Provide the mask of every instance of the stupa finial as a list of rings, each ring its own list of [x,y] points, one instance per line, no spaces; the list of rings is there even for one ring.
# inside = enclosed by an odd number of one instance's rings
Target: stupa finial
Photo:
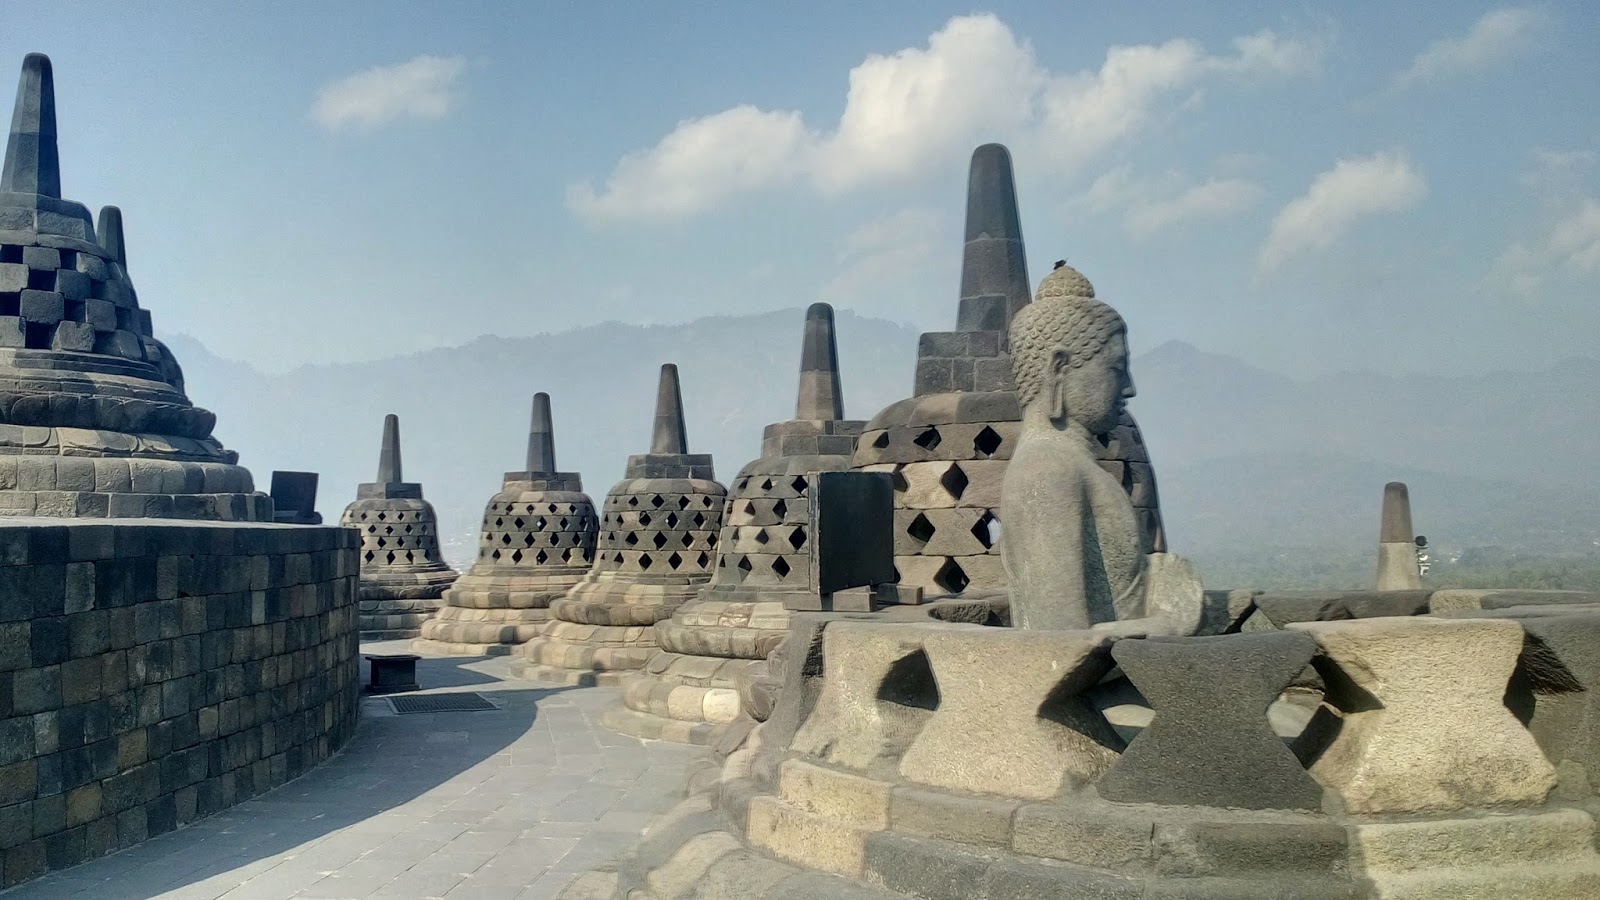
[[[1012,316],[1031,300],[1031,284],[1028,277],[1011,158],[1006,146],[992,142],[978,147],[972,154],[969,175],[958,331],[1006,331]]]
[[[834,323],[834,313],[830,304],[818,302],[808,308],[805,320],[796,416],[799,420],[840,420],[844,418]]]
[[[539,392],[534,395],[527,451],[526,470],[531,473],[556,473],[556,462],[550,398],[547,392]]]
[[[111,259],[127,268],[127,257],[122,212],[118,206],[105,206],[100,209],[96,230],[96,235],[100,245]]]
[[[1404,482],[1390,482],[1385,485],[1381,518],[1380,543],[1411,543],[1414,539],[1413,527],[1408,487]]]
[[[60,172],[52,69],[49,57],[32,52],[24,58],[9,135],[7,141],[3,167],[0,171],[0,192],[35,194],[59,199],[61,195]]]
[[[403,482],[402,461],[399,434],[399,422],[397,414],[390,414],[385,417],[378,472],[376,483],[383,484],[391,484]]]
[[[668,363],[661,366],[657,401],[650,454],[688,454],[686,432],[678,370],[675,364]]]

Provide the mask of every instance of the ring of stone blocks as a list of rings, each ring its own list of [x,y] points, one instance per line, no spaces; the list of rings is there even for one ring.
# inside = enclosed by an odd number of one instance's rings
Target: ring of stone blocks
[[[536,637],[545,620],[511,623],[483,622],[479,623],[444,621],[435,617],[421,624],[419,636],[425,639],[448,643],[471,644],[520,644]]]
[[[705,688],[715,687],[733,690],[737,688],[738,678],[758,661],[752,659],[726,658],[680,654],[660,649],[651,658],[640,672],[679,684]]]
[[[728,725],[740,715],[740,703],[737,690],[728,686],[686,683],[658,673],[648,672],[648,661],[645,669],[631,673],[623,678],[620,684],[623,706],[631,710],[677,721],[694,722],[707,722],[718,725]]]
[[[712,551],[713,547],[705,546],[709,537],[702,535],[700,540],[689,540],[689,546],[675,548],[669,544],[660,550],[642,551],[627,549],[609,549],[602,547],[598,552],[593,572],[621,579],[661,583],[703,583],[709,579],[717,557]]]
[[[52,382],[38,382],[22,389],[11,379],[0,378],[0,409],[12,423],[21,426],[67,428],[84,431],[204,442],[209,439],[215,424],[215,413],[190,405],[178,394],[158,399],[147,396],[114,396],[82,392],[58,379]],[[132,376],[148,380],[160,378],[157,372],[145,365],[144,370]],[[0,317],[0,329],[5,325],[4,317]]]
[[[133,478],[150,479],[160,469],[150,468],[135,475],[126,471],[129,461],[150,461],[231,466],[237,462],[237,455],[210,437],[189,437],[172,434],[119,432],[100,429],[59,426],[0,424],[0,451],[10,455],[43,458],[101,459],[105,477],[120,480]],[[214,472],[212,478],[241,478],[239,474]],[[233,480],[219,483],[236,484]]]
[[[205,494],[167,494],[0,490],[0,515],[81,518],[174,518],[207,521],[272,522],[271,498],[264,494],[253,493]]]
[[[674,653],[697,656],[745,659],[765,659],[787,635],[786,629],[761,629],[732,626],[701,625],[691,626],[680,623],[675,617],[656,622],[657,642],[661,647]]]
[[[632,601],[619,603],[564,599],[551,604],[552,615],[565,622],[605,626],[648,626],[670,617],[677,605],[669,603],[653,603]]]
[[[249,471],[231,464],[157,459],[46,455],[32,450],[25,455],[0,454],[0,490],[77,492],[84,493],[205,494],[249,494],[255,490]]]
[[[359,590],[361,599],[382,600],[417,600],[438,601],[438,605],[442,605],[442,595],[455,580],[453,571],[445,570],[430,576],[419,574],[401,575],[397,577],[395,573],[375,573],[370,579],[365,572],[361,578]]]
[[[471,608],[452,606],[442,606],[437,610],[436,619],[442,622],[471,623],[497,623],[504,624],[541,623],[549,621],[551,617],[548,608]]]
[[[919,587],[930,593],[957,593],[971,589],[985,589],[1006,584],[1006,579],[1000,552],[990,552],[982,555],[964,556],[918,555],[895,555],[895,564],[898,583],[910,587]]]
[[[467,609],[523,609],[530,610],[547,608],[566,594],[573,582],[550,585],[548,589],[497,589],[460,586],[459,581],[457,585],[445,591],[442,596],[447,607]]]
[[[489,563],[480,560],[467,574],[457,581],[456,588],[465,591],[532,591],[537,592],[568,589],[583,579],[592,567],[580,565],[557,566],[553,565],[536,566]]]

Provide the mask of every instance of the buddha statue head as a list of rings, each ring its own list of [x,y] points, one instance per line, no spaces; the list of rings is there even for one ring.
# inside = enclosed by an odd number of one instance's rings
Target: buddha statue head
[[[1009,342],[1018,394],[1025,417],[1044,415],[1059,429],[1076,422],[1091,435],[1106,434],[1116,427],[1126,400],[1136,395],[1129,369],[1126,325],[1115,309],[1095,298],[1092,284],[1074,269],[1059,261],[1054,271],[1041,282],[1034,302],[1020,310],[1011,323]]]

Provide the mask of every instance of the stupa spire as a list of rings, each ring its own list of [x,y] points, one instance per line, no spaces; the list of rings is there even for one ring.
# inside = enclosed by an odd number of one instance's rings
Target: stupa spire
[[[842,392],[838,363],[833,310],[828,303],[811,304],[807,311],[805,320],[796,415],[798,420],[824,420],[831,421],[843,419]]]
[[[678,370],[676,364],[668,363],[661,367],[650,454],[688,454],[686,431]]]
[[[1012,316],[1030,302],[1032,287],[1028,277],[1011,158],[1006,146],[992,143],[979,146],[972,154],[969,175],[958,331],[1006,331]]]
[[[1385,485],[1381,518],[1379,551],[1376,584],[1377,590],[1416,590],[1422,587],[1417,558],[1408,487],[1402,482],[1391,482]]]
[[[380,484],[391,484],[403,482],[402,461],[399,434],[399,422],[397,414],[388,414],[385,419],[377,478],[376,482]]]
[[[539,392],[534,395],[527,451],[526,470],[531,473],[553,473],[557,472],[550,398],[547,392]]]
[[[0,171],[0,192],[35,194],[60,199],[61,191],[52,67],[48,56],[32,53],[24,58],[11,125],[7,140],[3,167]]]
[[[127,257],[122,214],[118,206],[105,206],[100,209],[96,230],[96,234],[99,244],[106,252],[109,258],[127,268]]]

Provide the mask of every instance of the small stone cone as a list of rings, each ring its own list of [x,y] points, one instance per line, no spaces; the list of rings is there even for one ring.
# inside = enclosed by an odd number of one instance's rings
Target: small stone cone
[[[380,484],[390,484],[403,482],[402,461],[399,434],[398,415],[390,414],[385,417],[383,436],[376,482]]]
[[[24,58],[9,135],[7,141],[3,167],[0,171],[0,192],[11,192],[60,198],[61,190],[52,66],[47,56],[35,53]]]
[[[807,311],[804,330],[796,420],[843,420],[842,392],[835,335],[833,309],[828,303],[814,303]]]
[[[105,206],[100,209],[96,230],[99,244],[111,259],[126,268],[127,258],[122,215],[120,208],[113,206]]]
[[[527,451],[526,470],[531,473],[556,473],[556,463],[550,398],[547,393],[539,392],[534,395]]]
[[[1377,590],[1414,590],[1422,588],[1420,573],[1418,568],[1408,489],[1404,483],[1392,482],[1385,486],[1382,513],[1376,584]]]
[[[1030,302],[1032,289],[1027,270],[1011,159],[1007,148],[999,144],[986,144],[975,149],[970,164],[958,331],[1006,331],[1013,315]]]
[[[669,363],[661,367],[657,402],[650,454],[687,454],[686,431],[677,365]]]

